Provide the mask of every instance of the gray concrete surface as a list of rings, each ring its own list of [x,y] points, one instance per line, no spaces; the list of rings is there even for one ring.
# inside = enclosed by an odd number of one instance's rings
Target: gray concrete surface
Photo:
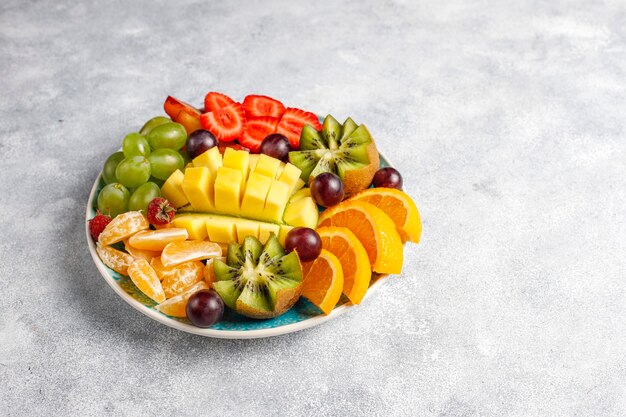
[[[446,1],[252,2],[91,2],[3,0],[0,6],[0,233],[0,416],[74,415],[371,416],[626,416],[626,120],[626,3],[615,1]],[[144,317],[120,300],[100,277],[86,250],[82,219],[88,193],[105,157],[120,145],[122,137],[159,112],[167,93],[199,104],[207,90],[219,90],[238,98],[254,92],[275,96],[292,105],[368,124],[380,148],[404,174],[407,190],[416,199],[424,220],[423,243],[407,247],[403,274],[394,277],[366,303],[324,326],[282,337],[249,341],[212,340],[177,332]]]

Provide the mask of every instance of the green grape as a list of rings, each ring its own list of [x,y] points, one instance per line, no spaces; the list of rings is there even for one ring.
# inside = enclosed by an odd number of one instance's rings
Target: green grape
[[[158,116],[153,118],[146,122],[142,128],[140,129],[139,133],[143,135],[147,135],[152,129],[160,125],[167,123],[171,123],[172,121],[170,118],[162,116]]]
[[[138,187],[131,195],[128,205],[128,210],[131,211],[141,210],[146,214],[147,207],[150,202],[153,198],[160,197],[161,195],[160,189],[158,185],[152,182],[148,182]]]
[[[167,148],[177,150],[181,149],[185,145],[187,138],[187,133],[184,127],[180,124],[172,122],[160,125],[152,129],[147,135],[147,139],[152,149],[160,149]]]
[[[127,158],[134,156],[143,156],[147,157],[150,153],[150,147],[146,138],[142,135],[138,133],[130,133],[124,138],[122,146],[124,156]]]
[[[126,158],[120,162],[116,169],[116,176],[119,182],[128,188],[135,188],[147,182],[151,174],[151,169],[149,160],[142,156],[132,156],[134,157]]]
[[[128,204],[130,196],[128,189],[119,183],[111,183],[102,188],[97,199],[97,206],[99,211],[104,214],[109,214],[112,218],[124,212],[128,211]]]
[[[124,158],[124,154],[121,152],[115,152],[108,157],[105,162],[103,168],[102,173],[102,177],[106,184],[109,184],[118,181],[115,175],[115,173],[117,166]]]
[[[154,177],[161,180],[166,180],[172,173],[178,169],[182,170],[184,166],[184,160],[178,151],[165,148],[163,149],[158,149],[152,152],[148,158],[150,162],[152,175]]]

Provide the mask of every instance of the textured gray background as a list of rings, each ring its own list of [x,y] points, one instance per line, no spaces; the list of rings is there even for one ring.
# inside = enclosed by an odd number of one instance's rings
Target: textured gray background
[[[0,416],[67,415],[309,415],[447,415],[578,415],[617,416],[626,414],[626,148],[625,129],[626,9],[623,2],[454,1],[318,2],[313,6],[291,2],[147,2],[141,5],[5,0],[0,5],[0,200]],[[290,105],[367,123],[380,148],[403,173],[407,189],[421,209],[425,231],[421,245],[408,245],[403,275],[391,277],[379,292],[346,315],[314,329],[266,340],[220,341],[185,334],[156,323],[127,306],[100,277],[85,247],[83,215],[88,193],[105,157],[119,146],[124,135],[158,113],[167,93],[199,104],[207,90],[219,90],[239,99],[252,92],[273,95]]]

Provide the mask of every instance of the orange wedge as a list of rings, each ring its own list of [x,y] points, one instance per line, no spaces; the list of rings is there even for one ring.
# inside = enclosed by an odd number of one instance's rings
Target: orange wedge
[[[322,247],[337,257],[341,263],[344,279],[343,288],[343,292],[353,304],[359,304],[363,298],[369,286],[371,275],[371,267],[367,252],[361,243],[351,231],[344,227],[322,227],[315,230],[320,235],[322,242]]]
[[[127,275],[127,271],[129,266],[135,261],[134,257],[129,254],[108,246],[102,246],[99,242],[96,247],[96,250],[100,258],[105,265],[114,271],[120,273],[118,274]]]
[[[104,246],[110,245],[123,240],[136,233],[149,228],[149,224],[147,220],[140,211],[130,211],[116,216],[105,228],[99,236],[99,242]]]
[[[166,298],[160,281],[156,273],[147,261],[143,259],[139,259],[132,263],[128,268],[128,274],[137,288],[148,297],[158,303],[162,303]]]
[[[357,194],[350,198],[351,201],[364,201],[377,207],[387,214],[394,222],[403,242],[410,241],[415,243],[419,243],[422,231],[422,226],[419,212],[414,202],[410,196],[404,192],[400,190],[389,188],[369,188]]]
[[[327,315],[331,312],[341,296],[343,288],[343,275],[341,263],[338,258],[327,250],[322,249],[321,253],[314,261],[303,263],[303,280],[302,295],[315,305]]]
[[[397,274],[401,272],[403,261],[403,247],[401,239],[391,218],[378,208],[366,202],[347,200],[324,211],[320,216],[318,227],[331,226],[346,227],[358,238],[368,254],[372,270],[379,273],[388,274]]]
[[[152,259],[150,264],[156,273],[161,282],[166,298],[170,298],[183,292],[193,285],[200,281],[204,278],[204,264],[199,261],[189,261],[170,267],[163,266],[161,259],[158,257]]]
[[[184,262],[196,260],[202,260],[222,256],[222,248],[216,243],[199,240],[186,240],[188,241],[173,242],[168,244],[163,250],[161,254],[161,261],[164,266],[167,267],[173,266]]]
[[[163,228],[165,229],[153,230],[146,230],[135,234],[128,239],[129,246],[139,249],[155,251],[161,251],[171,242],[185,241],[188,237],[187,229],[182,228]]]
[[[163,313],[172,317],[179,317],[183,318],[186,317],[186,306],[189,298],[198,291],[204,289],[208,289],[209,285],[205,281],[200,281],[182,293],[168,299],[155,307],[155,309]]]
[[[156,257],[160,257],[162,251],[152,251],[148,250],[138,249],[128,244],[128,239],[124,239],[124,247],[126,251],[136,259],[144,259],[149,262]]]

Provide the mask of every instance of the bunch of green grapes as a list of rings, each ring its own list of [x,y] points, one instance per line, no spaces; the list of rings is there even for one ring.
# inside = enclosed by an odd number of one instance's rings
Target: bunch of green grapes
[[[185,145],[187,138],[187,132],[183,126],[166,117],[159,116],[149,120],[137,133],[129,133],[123,140],[121,152],[116,152],[109,156],[104,164],[102,178],[106,184],[99,193],[97,200],[97,206],[100,211],[113,217],[127,211],[146,210],[148,204],[154,197],[160,197],[160,187],[163,183],[175,170],[183,168],[188,158],[185,152],[179,150]]]

